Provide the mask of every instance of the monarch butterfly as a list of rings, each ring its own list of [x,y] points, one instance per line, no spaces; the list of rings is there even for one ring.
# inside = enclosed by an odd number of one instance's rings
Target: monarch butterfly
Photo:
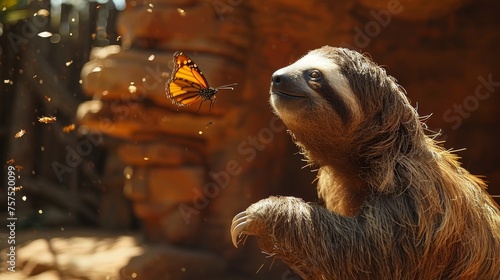
[[[208,82],[199,68],[190,58],[181,52],[177,51],[173,56],[174,66],[172,74],[165,87],[167,97],[172,100],[172,103],[178,106],[187,106],[201,100],[198,110],[199,111],[204,101],[209,100],[210,104],[209,111],[213,108],[218,90],[233,90],[237,83],[220,86],[216,88],[209,87]]]

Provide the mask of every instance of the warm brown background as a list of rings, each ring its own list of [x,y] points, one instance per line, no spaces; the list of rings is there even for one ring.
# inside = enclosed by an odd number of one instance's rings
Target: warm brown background
[[[0,146],[3,162],[14,159],[23,189],[17,193],[18,272],[7,276],[21,279],[102,278],[145,279],[190,279],[209,278],[242,279],[242,275],[251,278],[293,279],[286,267],[278,263],[269,268],[272,259],[265,259],[251,239],[237,250],[230,245],[228,228],[232,217],[252,203],[271,194],[293,195],[315,202],[314,174],[302,168],[301,156],[284,131],[273,132],[270,142],[261,143],[253,158],[237,149],[270,128],[271,115],[267,101],[270,76],[276,70],[291,63],[308,51],[323,45],[346,46],[366,53],[398,80],[422,116],[433,114],[426,122],[431,130],[443,133],[438,137],[448,149],[467,149],[459,152],[465,167],[473,173],[486,176],[491,194],[500,195],[500,168],[498,144],[500,137],[500,70],[499,61],[500,3],[492,0],[418,1],[414,0],[304,1],[155,0],[146,2],[128,0],[126,10],[119,13],[111,2],[77,7],[64,4],[58,16],[46,1],[33,2],[28,6],[12,6],[2,16],[0,91]],[[232,92],[219,92],[214,111],[174,108],[165,96],[163,87],[172,68],[171,54],[181,49],[194,58],[213,86],[235,82],[241,84]],[[209,173],[226,170],[229,162],[236,162],[241,170],[187,224],[178,209],[179,205],[191,205],[211,180]],[[89,151],[71,158],[72,153],[93,135],[103,136],[89,145]],[[40,124],[37,118],[44,115],[57,116],[55,124]],[[69,169],[59,175],[54,170],[54,163],[65,164]],[[63,134],[62,127],[72,123],[78,124],[75,131]],[[61,37],[43,38],[35,34],[46,30]],[[31,16],[41,9],[50,10],[50,16]],[[24,11],[24,16],[16,18],[7,12]],[[14,136],[22,128],[27,133],[17,140]],[[492,86],[485,86],[484,80],[493,80]],[[6,189],[0,195],[6,204]],[[255,273],[263,262],[265,267]]]

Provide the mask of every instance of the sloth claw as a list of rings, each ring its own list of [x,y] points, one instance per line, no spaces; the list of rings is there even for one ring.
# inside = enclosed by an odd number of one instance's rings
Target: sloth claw
[[[233,223],[237,220],[244,216],[246,216],[246,211],[242,211],[244,212],[241,212],[236,215],[235,216],[232,221],[232,223]]]
[[[247,227],[249,223],[247,220],[247,215],[246,211],[243,211],[238,214],[233,218],[231,228],[231,236],[233,245],[237,248],[238,246],[238,238],[248,234]]]

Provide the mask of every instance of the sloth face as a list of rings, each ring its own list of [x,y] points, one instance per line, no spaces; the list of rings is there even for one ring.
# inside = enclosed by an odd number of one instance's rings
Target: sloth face
[[[341,71],[341,67],[330,57],[326,57],[321,51],[313,51],[294,63],[275,72],[272,76],[270,95],[270,102],[275,111],[293,132],[299,121],[301,128],[305,125],[316,125],[320,122],[325,129],[325,124],[333,126],[336,131],[344,130],[358,123],[362,115],[362,110],[358,98],[353,92],[348,81]]]
[[[399,149],[408,150],[420,126],[418,115],[407,99],[404,91],[390,75],[368,58],[357,52],[346,49],[324,46],[309,53],[294,63],[275,72],[272,76],[270,92],[270,102],[275,112],[284,122],[300,147],[308,151],[309,158],[320,159],[332,154],[337,158],[354,158],[353,151],[357,151],[359,156],[366,157],[385,149]]]

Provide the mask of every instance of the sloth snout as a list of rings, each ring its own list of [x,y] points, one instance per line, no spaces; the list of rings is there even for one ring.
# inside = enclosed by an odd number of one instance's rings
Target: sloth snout
[[[278,70],[272,74],[272,78],[271,78],[273,87],[274,86],[282,86],[288,82],[286,81],[290,82],[291,78],[289,74],[285,73],[287,72],[283,70],[285,69],[280,69]]]

